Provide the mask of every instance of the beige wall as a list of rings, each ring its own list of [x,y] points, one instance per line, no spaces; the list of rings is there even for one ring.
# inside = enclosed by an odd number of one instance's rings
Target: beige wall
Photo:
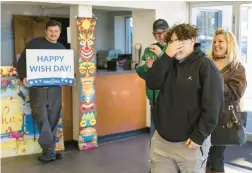
[[[153,20],[154,22],[156,17],[155,14],[155,10],[135,10],[132,12],[133,24],[133,47],[132,51],[133,55],[133,59],[136,60],[135,57],[135,50],[134,46],[136,43],[140,43],[142,46],[142,55],[143,53],[145,48],[149,46],[150,44],[154,42],[154,39],[152,35],[152,28]]]

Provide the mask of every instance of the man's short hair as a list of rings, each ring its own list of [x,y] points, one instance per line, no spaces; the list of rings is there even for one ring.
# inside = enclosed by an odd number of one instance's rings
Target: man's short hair
[[[46,24],[46,28],[45,28],[47,31],[48,27],[54,26],[58,26],[60,29],[60,31],[62,26],[61,23],[55,20],[49,20]]]
[[[199,33],[199,28],[196,26],[189,24],[178,24],[180,25],[176,25],[169,29],[168,33],[167,31],[166,41],[169,42],[171,41],[171,38],[174,32],[176,34],[179,41],[186,40],[190,39],[195,38],[199,35],[200,31]]]
[[[168,23],[163,19],[160,19],[156,20],[153,24],[153,31],[156,31],[158,29],[168,29],[169,27]]]

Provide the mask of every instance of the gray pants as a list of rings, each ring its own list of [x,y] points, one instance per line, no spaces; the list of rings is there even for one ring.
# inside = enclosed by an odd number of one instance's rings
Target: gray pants
[[[30,103],[32,114],[32,115],[35,119],[39,128],[40,134],[38,142],[43,150],[44,151],[48,151],[48,150],[54,153],[55,153],[56,139],[56,135],[58,123],[60,118],[61,108],[61,88],[59,87],[32,87],[30,90]]]
[[[208,137],[200,148],[190,149],[188,147],[185,143],[186,143],[186,141],[182,142],[172,143],[165,140],[159,135],[157,131],[156,130],[152,139],[150,153],[151,173],[177,173],[179,168],[181,172],[182,173],[205,173],[206,166],[206,162],[208,155],[209,149],[211,145],[210,141],[210,137]]]

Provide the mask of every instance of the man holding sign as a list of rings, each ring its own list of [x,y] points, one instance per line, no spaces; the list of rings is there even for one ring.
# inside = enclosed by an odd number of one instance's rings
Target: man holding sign
[[[20,79],[26,87],[30,87],[30,103],[32,114],[36,121],[40,130],[40,134],[38,142],[43,150],[42,154],[38,158],[40,161],[47,162],[55,160],[62,157],[60,154],[56,154],[55,148],[56,144],[56,135],[58,123],[60,118],[62,98],[61,97],[61,89],[60,85],[68,85],[74,83],[73,55],[71,55],[71,50],[63,50],[66,48],[57,41],[61,32],[61,23],[53,20],[47,22],[45,30],[45,37],[41,37],[33,39],[27,44],[18,61],[17,71]]]

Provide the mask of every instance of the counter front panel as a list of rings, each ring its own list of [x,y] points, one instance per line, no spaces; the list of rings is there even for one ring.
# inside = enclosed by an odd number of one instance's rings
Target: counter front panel
[[[96,86],[97,120],[97,131],[99,136],[109,135],[134,130],[141,129],[146,127],[146,106],[145,81],[138,77],[137,73],[128,73],[100,74],[98,73],[96,81]]]

